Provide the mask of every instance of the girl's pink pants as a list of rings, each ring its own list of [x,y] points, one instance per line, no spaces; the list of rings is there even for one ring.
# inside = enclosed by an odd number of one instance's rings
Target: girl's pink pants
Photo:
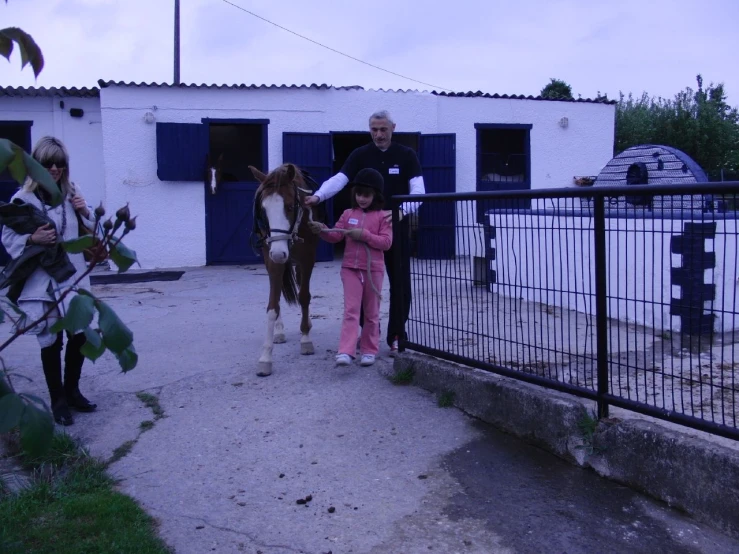
[[[354,357],[359,333],[359,325],[360,309],[363,304],[364,312],[364,323],[360,345],[360,354],[377,354],[379,350],[379,341],[380,329],[379,320],[380,298],[373,288],[372,282],[378,291],[382,290],[384,271],[373,271],[371,283],[367,271],[342,267],[341,275],[344,291],[344,316],[342,324],[338,352]]]

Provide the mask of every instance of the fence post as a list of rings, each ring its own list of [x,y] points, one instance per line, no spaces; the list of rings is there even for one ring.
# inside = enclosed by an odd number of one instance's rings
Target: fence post
[[[594,200],[594,238],[595,260],[595,302],[596,324],[596,338],[597,356],[596,360],[597,376],[597,410],[599,419],[608,417],[609,406],[603,395],[608,393],[609,378],[608,373],[608,318],[606,248],[605,214],[604,205],[605,199],[603,195],[595,195]]]
[[[403,277],[405,269],[404,264],[411,262],[408,260],[404,260],[402,254],[400,212],[401,203],[393,198],[391,198],[393,238],[393,257],[395,270],[393,281],[391,285],[394,290],[394,296],[398,299],[403,299],[405,294]],[[396,321],[403,322],[403,301],[397,301],[395,306],[396,310]],[[405,336],[399,336],[398,341],[398,352],[405,352]]]

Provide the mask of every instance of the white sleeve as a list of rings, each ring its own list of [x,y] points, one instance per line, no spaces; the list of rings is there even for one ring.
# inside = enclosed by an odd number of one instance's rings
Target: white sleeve
[[[422,195],[425,194],[425,186],[422,176],[412,177],[409,182],[410,188],[409,194],[414,195],[418,194]],[[405,202],[401,206],[405,214],[411,214],[417,212],[422,203],[420,202]]]
[[[322,184],[315,194],[319,199],[322,202],[331,198],[340,192],[349,182],[349,178],[343,173],[340,172],[335,175],[324,182]]]
[[[31,234],[26,234],[22,235],[18,234],[7,225],[2,228],[2,243],[8,254],[13,259],[18,258],[23,252],[27,245],[27,241]]]

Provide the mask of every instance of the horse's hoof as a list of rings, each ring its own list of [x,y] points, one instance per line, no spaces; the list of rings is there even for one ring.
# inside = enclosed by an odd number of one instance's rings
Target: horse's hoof
[[[281,344],[286,342],[286,338],[284,334],[281,333],[274,336],[273,343],[276,344]]]
[[[314,353],[314,347],[312,342],[305,342],[301,343],[301,354],[304,355],[313,355]]]
[[[268,376],[272,374],[272,362],[268,362],[258,361],[258,369],[257,376],[263,377]]]

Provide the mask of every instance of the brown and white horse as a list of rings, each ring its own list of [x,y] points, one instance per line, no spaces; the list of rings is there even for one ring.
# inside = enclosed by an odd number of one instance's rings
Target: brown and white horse
[[[310,281],[316,258],[319,237],[310,231],[307,223],[313,217],[312,209],[303,205],[304,198],[312,193],[306,186],[303,174],[295,165],[287,163],[278,167],[266,175],[250,165],[249,169],[260,183],[255,195],[254,206],[254,233],[261,248],[269,278],[270,288],[267,309],[267,329],[262,352],[258,362],[258,376],[266,376],[272,374],[272,358],[273,344],[285,342],[284,328],[280,310],[280,298],[282,294],[289,305],[300,304],[302,315],[300,327],[301,335],[301,354],[308,355],[314,353],[314,347],[309,335],[312,326],[309,312],[310,296]]]

